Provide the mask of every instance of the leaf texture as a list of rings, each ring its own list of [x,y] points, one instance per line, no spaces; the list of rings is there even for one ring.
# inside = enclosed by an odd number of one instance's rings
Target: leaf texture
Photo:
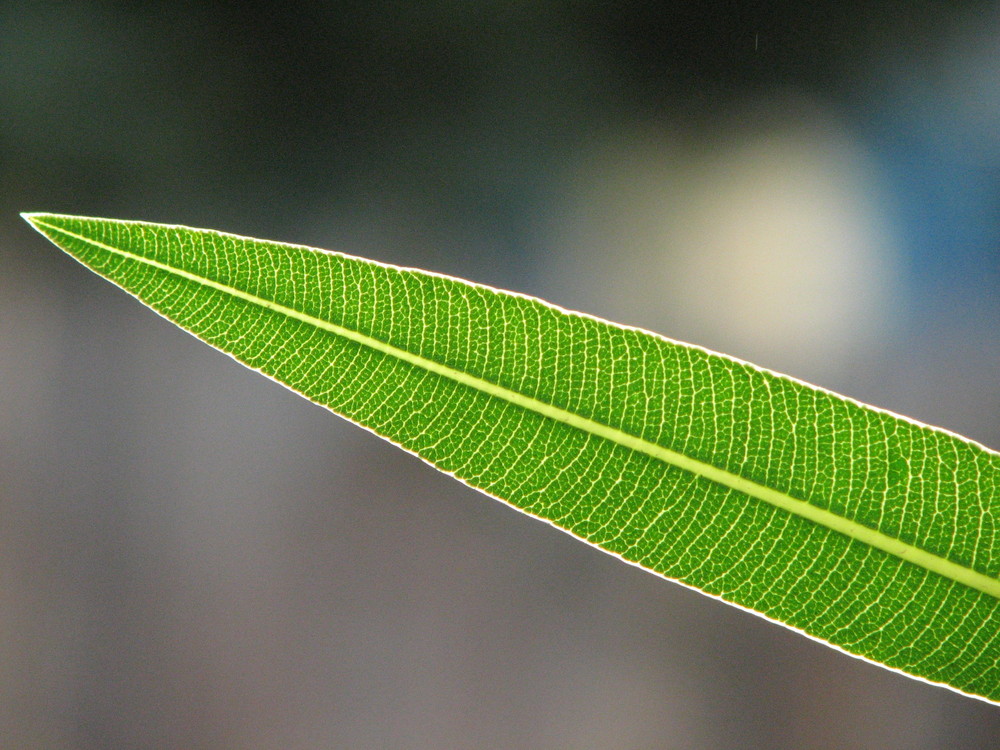
[[[878,664],[991,701],[1000,700],[1000,455],[977,443],[719,354],[553,306],[538,300],[442,276],[310,248],[176,226],[28,213],[24,218],[66,252],[184,329],[310,399],[414,453],[444,472],[625,560],[747,609]]]

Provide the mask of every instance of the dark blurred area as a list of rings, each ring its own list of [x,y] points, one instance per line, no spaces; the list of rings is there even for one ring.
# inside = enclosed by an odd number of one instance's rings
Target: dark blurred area
[[[984,703],[890,673],[631,567],[487,499],[202,345],[62,255],[20,221],[19,211],[46,211],[178,223],[330,248],[509,288],[729,353],[1000,447],[1000,4],[980,2],[426,2],[181,3],[0,2],[0,746],[23,748],[986,748],[1000,745],[1000,711]]]

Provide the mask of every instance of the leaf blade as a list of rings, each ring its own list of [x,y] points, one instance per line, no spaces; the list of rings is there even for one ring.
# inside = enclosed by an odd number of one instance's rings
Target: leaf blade
[[[992,520],[1000,510],[997,494],[1000,456],[975,443],[705,350],[467,282],[305,248],[180,227],[33,214],[25,218],[63,249],[176,323],[250,366],[415,453],[439,468],[626,560],[786,624],[864,658],[995,701],[999,699],[997,626],[1000,622],[1000,538]]]

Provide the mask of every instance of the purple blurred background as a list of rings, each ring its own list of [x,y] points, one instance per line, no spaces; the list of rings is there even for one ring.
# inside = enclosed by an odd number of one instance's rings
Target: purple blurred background
[[[1000,745],[1000,709],[876,668],[619,562],[479,495],[193,340],[47,245],[16,214],[36,210],[181,223],[331,248],[509,288],[729,353],[1000,447],[1000,4],[962,2],[761,3],[429,2],[192,3],[0,2],[0,746],[24,748],[980,748]]]

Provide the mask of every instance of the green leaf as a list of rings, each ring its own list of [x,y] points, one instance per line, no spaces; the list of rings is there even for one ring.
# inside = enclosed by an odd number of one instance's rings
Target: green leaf
[[[25,219],[72,256],[194,335],[312,400],[392,441],[466,483],[628,561],[769,618],[873,662],[1000,703],[1000,454],[968,440],[725,356],[552,306],[538,300],[449,278],[309,248],[174,226],[31,213]]]

